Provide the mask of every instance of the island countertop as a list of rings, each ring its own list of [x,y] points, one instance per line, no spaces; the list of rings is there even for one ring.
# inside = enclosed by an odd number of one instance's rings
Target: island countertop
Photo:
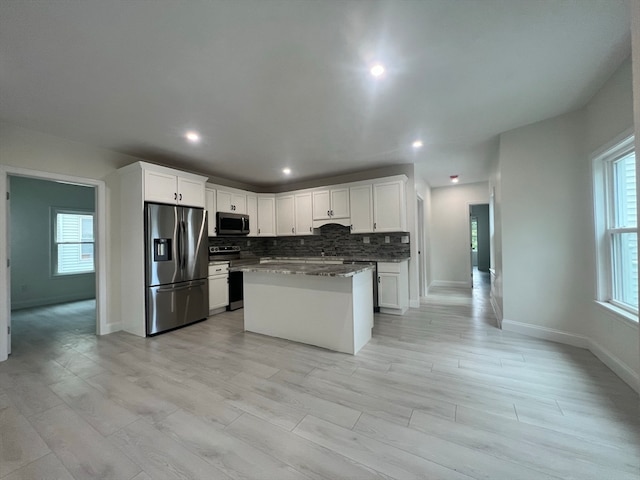
[[[249,272],[256,272],[295,275],[307,275],[337,277],[351,277],[361,272],[373,270],[373,266],[363,264],[359,265],[345,264],[323,264],[301,263],[289,263],[291,262],[281,263],[272,261],[268,263],[254,264],[236,267],[236,271]]]

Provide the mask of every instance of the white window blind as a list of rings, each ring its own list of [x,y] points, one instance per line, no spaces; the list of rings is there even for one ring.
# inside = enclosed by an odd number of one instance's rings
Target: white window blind
[[[55,275],[64,275],[94,272],[94,238],[93,213],[54,210],[53,251],[53,270]]]

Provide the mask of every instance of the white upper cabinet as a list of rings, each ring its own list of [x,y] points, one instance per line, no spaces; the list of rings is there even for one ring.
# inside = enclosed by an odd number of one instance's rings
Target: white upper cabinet
[[[249,217],[249,225],[250,227],[248,236],[252,237],[258,235],[258,214],[257,195],[249,193],[246,196],[246,212]]]
[[[179,176],[177,177],[178,187],[177,189],[178,193],[178,203],[183,205],[203,207],[205,206],[205,192],[204,183]]]
[[[312,193],[299,193],[295,195],[295,235],[313,235],[312,203]]]
[[[257,200],[257,224],[258,228],[257,233],[258,236],[276,236],[275,196],[271,195],[258,195]],[[251,219],[251,213],[249,213],[250,217],[250,221],[254,225],[255,221]]]
[[[276,196],[276,232],[278,236],[290,236],[295,235],[295,202],[293,194]]]
[[[236,191],[220,189],[218,187],[216,196],[217,200],[217,211],[229,213],[247,214],[247,198],[246,193]]]
[[[373,210],[374,232],[378,233],[385,232],[400,232],[407,231],[406,208],[405,180],[378,181],[373,183]]]
[[[200,207],[205,207],[205,184],[206,178],[163,167],[147,164],[140,162],[141,167],[144,171],[144,201]]]
[[[349,188],[345,187],[339,188],[321,189],[313,192],[313,220],[322,220],[346,218],[350,217],[349,200]]]
[[[365,185],[353,186],[349,188],[350,197],[351,233],[369,233],[373,232],[373,187],[370,183]]]
[[[206,188],[205,192],[206,208],[208,215],[208,236],[215,236],[216,234],[216,189]]]
[[[349,188],[344,188],[339,188],[331,189],[330,193],[331,195],[331,218],[350,218],[350,203]]]

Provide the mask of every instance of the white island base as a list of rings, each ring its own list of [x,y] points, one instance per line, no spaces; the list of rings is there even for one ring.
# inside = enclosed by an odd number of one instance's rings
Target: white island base
[[[252,332],[287,339],[354,355],[370,340],[373,323],[372,275],[369,269],[350,276],[330,276],[287,274],[264,272],[253,272],[244,270],[244,330]]]

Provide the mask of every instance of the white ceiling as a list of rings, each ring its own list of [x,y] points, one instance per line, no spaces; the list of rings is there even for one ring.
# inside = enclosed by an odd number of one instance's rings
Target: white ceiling
[[[630,53],[628,2],[624,0],[395,0],[391,1],[287,0],[41,0],[1,0],[0,5],[0,120],[182,167],[261,186],[410,162],[433,187],[447,184],[450,174],[460,174],[462,183],[487,180],[490,155],[496,148],[496,134],[582,107]],[[198,146],[189,145],[182,136],[188,128],[198,130],[204,139]],[[376,59],[388,68],[384,78],[374,79],[367,70]],[[418,153],[409,146],[418,137],[425,145]],[[280,170],[287,165],[294,171],[286,181]]]

